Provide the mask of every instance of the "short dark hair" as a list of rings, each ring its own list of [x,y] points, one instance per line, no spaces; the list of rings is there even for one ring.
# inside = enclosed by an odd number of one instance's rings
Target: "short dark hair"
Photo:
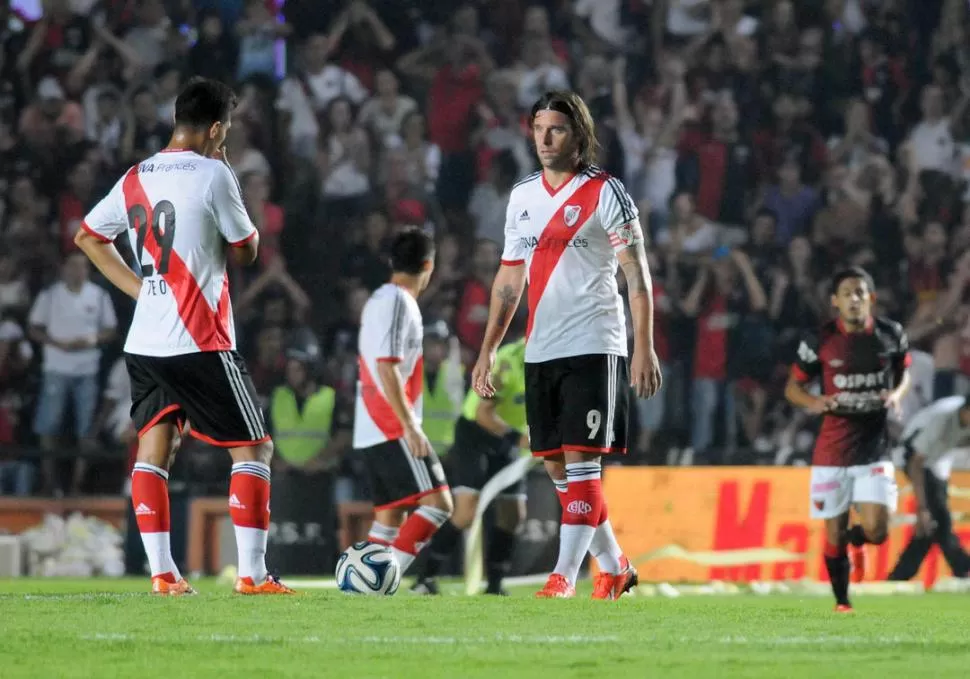
[[[594,164],[597,148],[597,142],[595,134],[595,125],[588,107],[582,98],[577,93],[570,91],[551,91],[543,94],[531,109],[529,123],[531,128],[538,113],[544,110],[556,111],[563,114],[569,119],[574,131],[578,135],[580,142],[578,152],[581,165],[590,166]]]
[[[874,294],[875,290],[875,284],[871,275],[864,269],[858,266],[852,266],[839,271],[833,276],[831,286],[831,294],[836,295],[842,282],[849,279],[861,279],[866,285],[869,292]]]
[[[421,273],[426,262],[433,257],[435,249],[433,239],[418,226],[409,226],[401,230],[393,237],[390,248],[390,264],[393,272],[414,275]]]
[[[175,105],[175,125],[197,128],[207,128],[217,122],[227,122],[239,99],[229,86],[219,81],[197,77],[189,81],[177,97]]]

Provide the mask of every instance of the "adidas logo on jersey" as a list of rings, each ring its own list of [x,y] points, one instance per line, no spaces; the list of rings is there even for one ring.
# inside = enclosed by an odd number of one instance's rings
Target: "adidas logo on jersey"
[[[154,515],[155,511],[142,502],[143,503],[139,503],[135,510],[136,515],[139,516]]]
[[[229,499],[229,506],[232,508],[245,510],[246,506],[239,500],[235,493],[232,493]]]
[[[518,220],[519,221],[530,221],[530,217],[527,209],[519,215]]]

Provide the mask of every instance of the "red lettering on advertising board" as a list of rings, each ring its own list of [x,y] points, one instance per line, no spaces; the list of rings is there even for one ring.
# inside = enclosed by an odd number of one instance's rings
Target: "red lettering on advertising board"
[[[730,480],[719,483],[714,534],[714,551],[759,548],[765,545],[767,522],[767,514],[770,496],[770,481],[759,481],[754,484],[747,506],[747,510],[743,515],[738,481]],[[741,566],[719,567],[712,567],[709,576],[711,580],[734,581],[753,581],[761,579],[761,565],[756,563]]]
[[[786,523],[779,527],[776,540],[778,547],[794,553],[804,554],[808,551],[809,533],[809,527],[802,523]],[[806,564],[804,560],[775,563],[772,574],[772,580],[803,579],[806,573]]]

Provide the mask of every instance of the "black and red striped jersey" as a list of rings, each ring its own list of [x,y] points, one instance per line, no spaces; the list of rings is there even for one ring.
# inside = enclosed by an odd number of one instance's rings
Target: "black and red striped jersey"
[[[820,380],[823,395],[837,397],[838,409],[824,416],[814,450],[812,464],[818,466],[848,466],[864,464],[880,460],[888,454],[887,415],[883,394],[897,387],[910,361],[908,340],[901,324],[884,318],[871,318],[862,332],[848,332],[840,320],[831,321],[823,325],[817,336],[805,338],[800,343],[792,370],[793,376],[801,382]]]

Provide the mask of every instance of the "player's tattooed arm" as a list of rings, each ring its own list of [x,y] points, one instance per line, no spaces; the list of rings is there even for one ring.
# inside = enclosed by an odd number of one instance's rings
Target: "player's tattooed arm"
[[[526,276],[525,266],[520,265],[507,265],[503,264],[496,275],[492,289],[489,314],[482,350],[483,353],[489,353],[497,349],[505,335],[520,301],[525,286]]]
[[[507,325],[511,322],[512,317],[518,305],[519,299],[519,295],[510,284],[506,284],[494,292],[500,303],[499,318],[500,323]]]
[[[636,297],[642,295],[652,296],[652,281],[649,271],[644,245],[640,242],[634,244],[618,253],[618,257],[627,285],[628,295],[631,300]]]
[[[637,341],[645,342],[645,346],[652,346],[653,340],[653,319],[654,315],[652,283],[644,245],[641,239],[637,239],[616,254],[626,282],[631,314],[634,327],[634,334]]]

